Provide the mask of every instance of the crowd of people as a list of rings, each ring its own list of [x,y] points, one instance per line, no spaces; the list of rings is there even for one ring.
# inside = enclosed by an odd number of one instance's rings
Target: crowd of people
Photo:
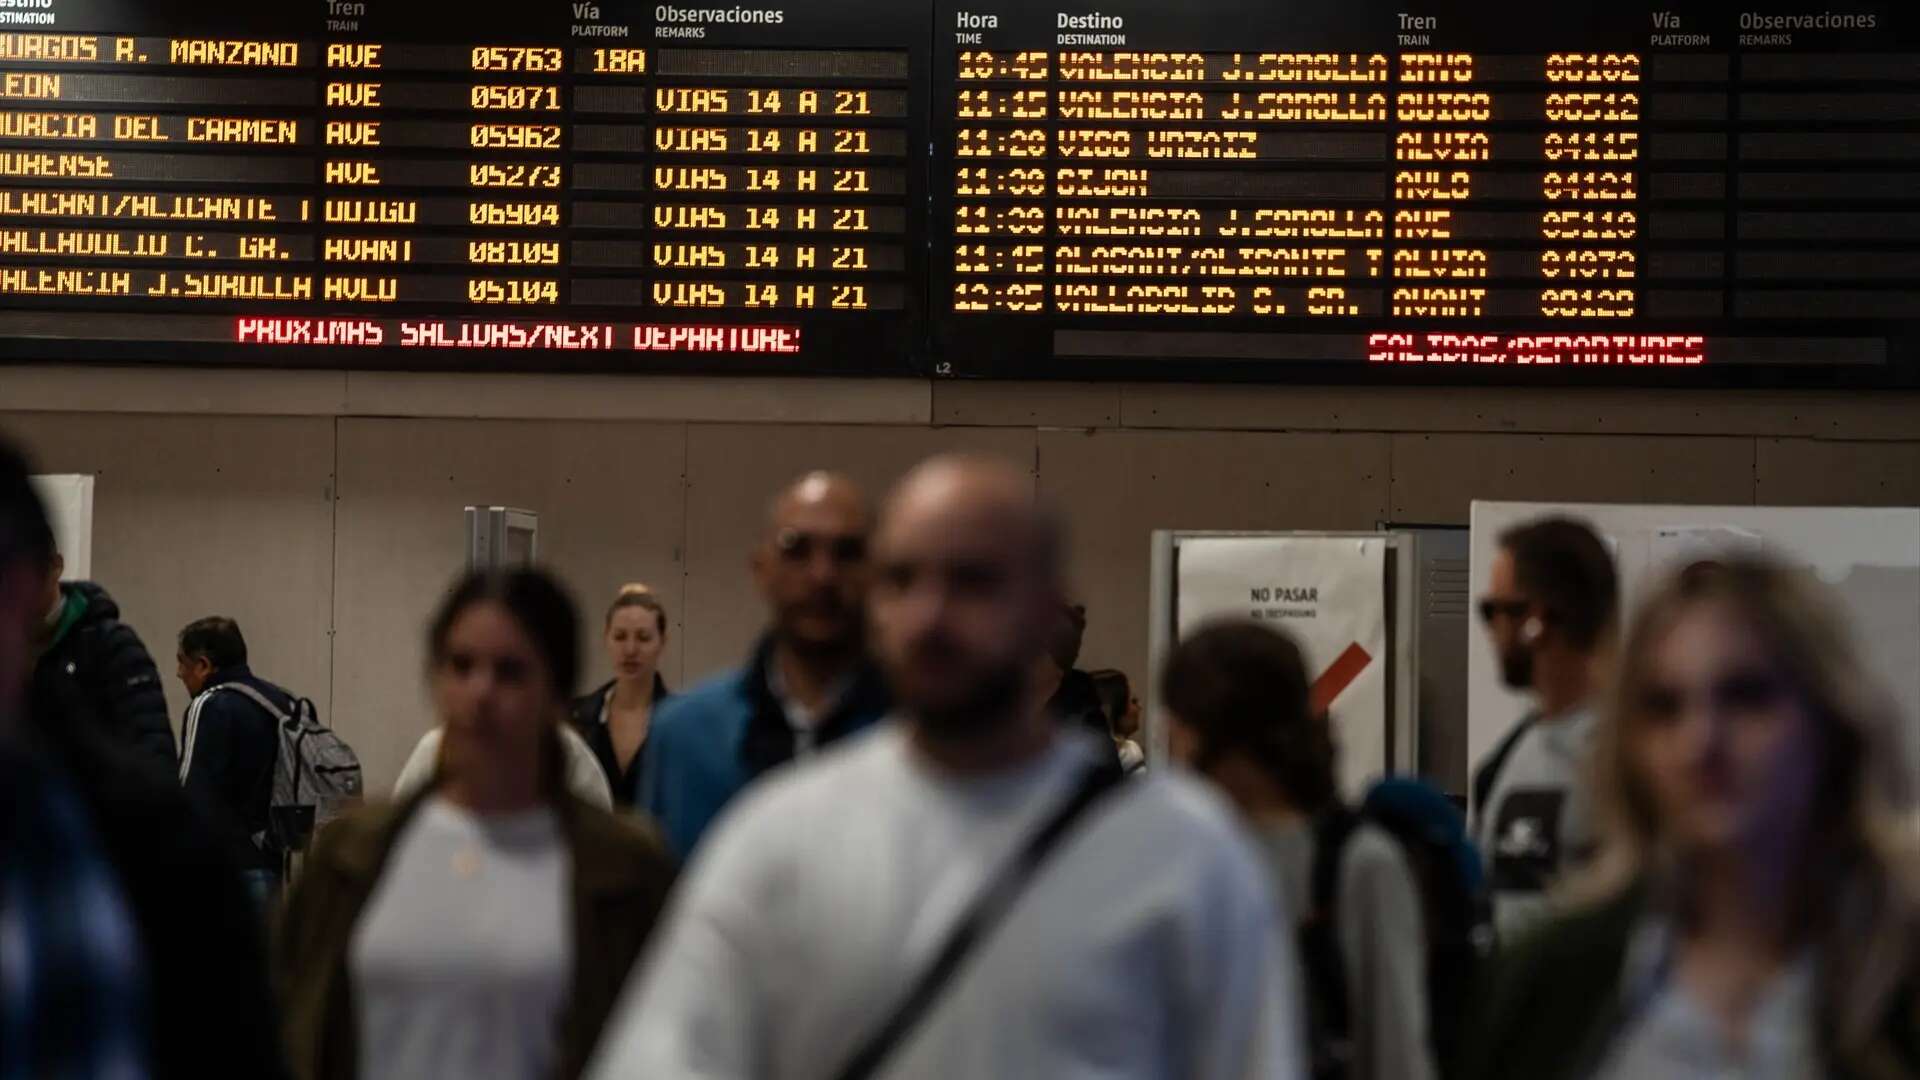
[[[208,616],[177,634],[176,675],[192,699],[176,745],[153,659],[98,586],[68,584],[22,456],[0,444],[0,1078],[439,1078],[1150,1078],[1920,1077],[1920,861],[1896,713],[1876,691],[1821,586],[1780,564],[1749,558],[1689,565],[1637,604],[1626,626],[1611,552],[1583,523],[1553,518],[1504,534],[1479,611],[1504,679],[1535,705],[1474,771],[1469,822],[1443,795],[1409,777],[1343,793],[1333,724],[1310,704],[1315,672],[1283,631],[1223,621],[1184,636],[1156,675],[1168,760],[1146,764],[1138,690],[1123,672],[1078,669],[1087,612],[1069,600],[1064,528],[1017,466],[941,457],[914,468],[876,509],[847,478],[810,473],[773,498],[750,566],[769,618],[739,667],[676,693],[660,675],[672,620],[651,588],[627,585],[595,620],[614,678],[581,697],[582,617],[569,592],[537,568],[472,572],[426,618],[427,685],[435,716],[391,793],[320,824],[292,872],[273,781],[300,698],[253,673],[240,626]]]

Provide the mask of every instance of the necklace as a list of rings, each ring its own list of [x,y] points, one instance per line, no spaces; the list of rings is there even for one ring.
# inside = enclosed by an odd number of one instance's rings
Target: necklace
[[[464,880],[469,880],[478,876],[483,868],[482,853],[478,845],[470,842],[454,853],[451,859],[451,868],[456,876]]]

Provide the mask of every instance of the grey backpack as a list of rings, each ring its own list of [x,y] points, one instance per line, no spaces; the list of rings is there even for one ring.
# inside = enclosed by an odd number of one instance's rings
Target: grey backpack
[[[296,699],[289,715],[252,687],[241,683],[228,683],[216,688],[237,691],[250,699],[275,719],[279,743],[269,807],[269,838],[281,852],[303,850],[311,834],[361,801],[363,794],[363,773],[356,754],[342,739],[318,720],[316,707],[309,699]]]

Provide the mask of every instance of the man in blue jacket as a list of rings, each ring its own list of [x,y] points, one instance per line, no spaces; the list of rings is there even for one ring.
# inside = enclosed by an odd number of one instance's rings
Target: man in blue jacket
[[[643,758],[636,804],[659,821],[679,856],[687,857],[720,811],[743,788],[769,769],[873,725],[891,706],[886,686],[867,652],[864,611],[869,579],[867,548],[871,519],[866,499],[851,481],[835,474],[813,473],[800,479],[773,500],[766,535],[752,556],[752,571],[773,621],[745,664],[663,704],[653,722]]]

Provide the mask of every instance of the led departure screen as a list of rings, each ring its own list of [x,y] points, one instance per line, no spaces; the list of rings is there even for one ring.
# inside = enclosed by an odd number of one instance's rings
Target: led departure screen
[[[1083,0],[1075,5],[949,0],[517,0],[0,0],[0,360],[109,360],[309,366],[719,371],[1384,382],[1541,381],[1920,386],[1920,5],[1872,0],[1833,6],[1327,0]]]
[[[1912,383],[1920,302],[1920,61],[1914,5],[1652,7],[1626,4],[1395,4],[1369,1],[1117,0],[1070,8],[987,0],[939,7],[935,71],[934,362],[958,374],[1379,379],[1532,378],[1606,367],[1605,379]]]
[[[20,0],[0,6],[0,349],[13,358],[80,357],[349,366],[572,368],[913,373],[925,348],[926,56],[931,44],[931,10],[882,0],[656,4],[625,0],[458,3],[448,0],[168,3],[128,0]]]

